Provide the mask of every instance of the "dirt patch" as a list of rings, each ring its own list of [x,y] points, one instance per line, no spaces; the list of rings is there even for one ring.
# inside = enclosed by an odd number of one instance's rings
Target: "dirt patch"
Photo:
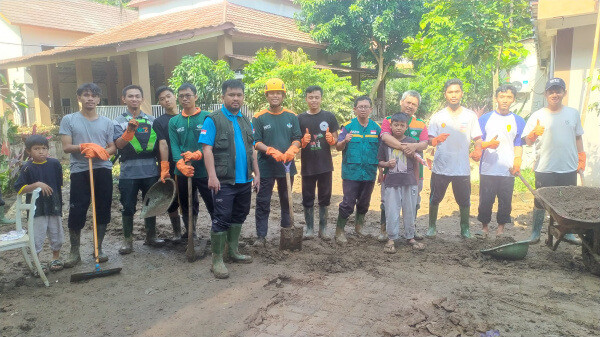
[[[565,217],[573,219],[580,219],[584,221],[595,222],[600,222],[600,207],[597,206],[600,204],[600,188],[585,187],[577,186],[562,186],[560,187],[547,187],[539,190],[538,192],[543,199],[546,200],[557,213]]]

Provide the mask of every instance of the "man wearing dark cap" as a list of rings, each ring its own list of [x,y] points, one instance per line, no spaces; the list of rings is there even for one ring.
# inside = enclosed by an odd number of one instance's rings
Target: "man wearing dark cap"
[[[584,132],[581,122],[579,113],[576,109],[562,105],[562,101],[566,93],[565,81],[560,78],[552,78],[546,83],[545,94],[547,106],[533,113],[529,118],[524,129],[525,141],[528,146],[534,145],[536,150],[536,159],[534,165],[536,188],[554,186],[577,186],[577,173],[585,171],[586,155],[583,149],[583,143],[582,136]],[[536,200],[534,205],[532,234],[530,240],[534,243],[539,242],[541,230],[545,216],[545,212],[541,204]],[[575,243],[581,242],[572,234],[567,234],[564,239],[568,242]]]

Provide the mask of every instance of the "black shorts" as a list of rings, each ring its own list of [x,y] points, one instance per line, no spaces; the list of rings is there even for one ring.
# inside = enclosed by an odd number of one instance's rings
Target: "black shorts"
[[[72,174],[70,176],[71,181],[70,194],[70,200],[68,220],[68,228],[74,230],[81,230],[85,225],[87,212],[91,202],[91,196],[89,170]],[[103,168],[93,169],[96,210],[96,218],[98,224],[109,224],[111,217],[111,209],[113,189],[112,172],[110,169]]]
[[[555,173],[551,172],[547,173],[539,172],[535,172],[535,188],[545,187],[560,186],[577,186],[577,171],[572,172],[562,173]],[[543,208],[542,204],[536,199],[534,202],[534,207],[541,209]]]

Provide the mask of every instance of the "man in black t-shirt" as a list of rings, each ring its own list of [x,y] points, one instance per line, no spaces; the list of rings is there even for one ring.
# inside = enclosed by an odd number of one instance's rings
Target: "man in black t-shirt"
[[[153,126],[159,145],[161,173],[159,178],[164,182],[166,178],[172,177],[177,178],[174,174],[175,165],[170,148],[170,142],[168,128],[169,122],[172,117],[178,115],[177,102],[173,89],[166,86],[161,86],[156,91],[155,96],[158,103],[165,109],[166,113],[160,116],[154,120]],[[168,212],[173,230],[173,235],[172,242],[177,243],[182,243],[181,232],[181,221],[178,212],[179,203],[176,197],[169,207]]]
[[[318,184],[319,222],[319,237],[327,241],[331,238],[326,230],[328,212],[332,191],[332,176],[333,166],[331,152],[331,147],[337,143],[338,123],[334,115],[330,112],[321,109],[323,89],[317,85],[308,87],[305,91],[306,101],[310,109],[298,116],[300,130],[304,133],[301,143],[302,147],[301,154],[302,197],[306,226],[305,238],[310,239],[314,237],[314,210],[315,188]]]

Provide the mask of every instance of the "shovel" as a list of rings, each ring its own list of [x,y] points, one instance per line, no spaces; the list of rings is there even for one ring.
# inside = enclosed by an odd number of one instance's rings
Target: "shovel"
[[[293,251],[302,249],[303,233],[303,226],[296,227],[294,223],[293,201],[292,194],[292,188],[290,172],[291,165],[293,162],[293,160],[287,163],[283,163],[286,173],[286,182],[288,195],[289,205],[290,227],[286,228],[281,228],[280,237],[280,250],[288,250]]]
[[[192,177],[187,177],[188,209],[188,242],[186,252],[186,257],[188,262],[192,263],[199,259],[203,258],[206,246],[206,241],[204,240],[201,242],[200,247],[195,247],[193,235],[194,235],[194,229],[192,198]],[[189,165],[189,162],[185,164]]]
[[[119,267],[118,268],[104,269],[100,268],[100,264],[98,254],[98,247],[97,224],[95,201],[95,192],[93,174],[92,158],[89,158],[89,169],[90,179],[91,197],[93,221],[93,233],[94,251],[94,255],[96,260],[95,269],[90,272],[76,273],[72,274],[70,278],[70,282],[77,282],[95,278],[103,277],[108,276],[119,273],[123,269]]]

